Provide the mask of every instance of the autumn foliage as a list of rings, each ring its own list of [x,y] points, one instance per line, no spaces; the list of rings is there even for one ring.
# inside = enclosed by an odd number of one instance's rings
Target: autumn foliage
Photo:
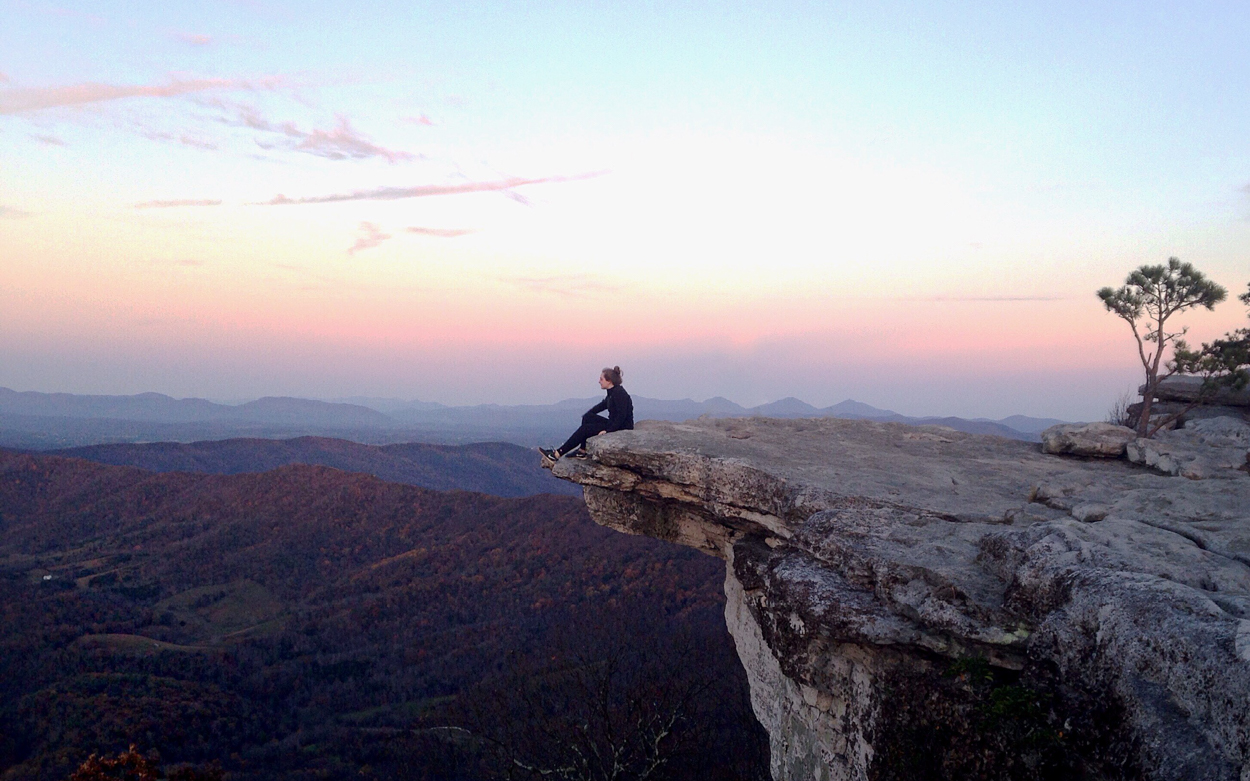
[[[94,753],[69,777],[68,781],[221,781],[223,774],[217,766],[211,766],[204,770],[187,767],[177,768],[167,773],[163,772],[156,758],[145,756],[132,745],[127,750],[114,756],[102,756]]]
[[[492,710],[469,707],[475,699],[510,690],[518,669],[534,681],[576,687],[576,665],[595,665],[612,654],[627,661],[616,681],[667,681],[697,693],[683,708],[664,768],[699,767],[706,778],[754,778],[767,773],[767,740],[750,713],[745,678],[723,624],[722,563],[689,550],[604,529],[591,522],[579,498],[545,495],[509,499],[467,492],[429,490],[323,467],[290,466],[255,475],[160,474],[73,459],[0,452],[0,772],[7,781],[66,778],[92,754],[117,757],[132,743],[177,768],[220,762],[227,779],[334,777],[460,779],[491,777],[499,767],[487,744],[517,726],[490,722]],[[616,626],[653,652],[622,656],[587,628]],[[656,666],[676,647],[687,648],[699,681],[685,680],[683,668]],[[546,719],[540,709],[495,711],[495,717]],[[452,737],[451,726],[475,730],[474,740]],[[548,693],[563,703],[577,696],[571,688]]]

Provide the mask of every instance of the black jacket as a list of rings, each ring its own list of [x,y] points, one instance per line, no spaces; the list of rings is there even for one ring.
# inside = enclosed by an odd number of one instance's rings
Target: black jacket
[[[589,410],[589,414],[597,414],[605,410],[608,412],[608,418],[609,422],[606,430],[610,432],[634,429],[634,420],[632,399],[622,386],[617,385],[607,390],[607,394],[604,400]]]

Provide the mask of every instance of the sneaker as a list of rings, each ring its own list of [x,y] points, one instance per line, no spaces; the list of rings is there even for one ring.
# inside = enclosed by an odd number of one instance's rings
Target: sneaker
[[[570,458],[582,460],[588,458],[588,451],[583,447],[575,450],[568,454],[569,459]]]
[[[558,460],[561,455],[558,450],[542,448],[538,448],[544,459],[549,460],[553,462]]]

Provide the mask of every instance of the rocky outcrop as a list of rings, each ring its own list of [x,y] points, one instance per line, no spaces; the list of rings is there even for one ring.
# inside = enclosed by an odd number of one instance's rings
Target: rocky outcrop
[[[1117,458],[1125,455],[1128,444],[1137,438],[1133,429],[1109,423],[1088,423],[1086,424],[1060,424],[1045,429],[1041,436],[1043,453],[1097,457]]]
[[[1130,461],[1150,466],[1168,474],[1197,479],[1207,479],[1223,473],[1245,467],[1250,460],[1250,423],[1239,418],[1217,417],[1189,421],[1184,428],[1160,432],[1152,439],[1136,439],[1126,446],[1126,455]]]
[[[771,736],[773,776],[778,779],[1058,778],[1247,779],[1250,771],[1250,475],[1215,461],[1203,480],[1177,478],[1124,461],[1066,459],[1041,453],[1036,445],[939,428],[840,420],[703,419],[682,424],[658,423],[591,439],[588,460],[560,460],[552,472],[582,485],[591,514],[600,524],[691,546],[726,560],[726,619],[749,677],[754,709]]]
[[[1173,375],[1160,381],[1154,395],[1157,400],[1169,402],[1192,402],[1201,399],[1205,404],[1239,407],[1250,407],[1250,387],[1238,389],[1226,386],[1216,388],[1202,395],[1204,380],[1201,376],[1183,375]],[[1145,385],[1139,388],[1139,394],[1144,393]]]

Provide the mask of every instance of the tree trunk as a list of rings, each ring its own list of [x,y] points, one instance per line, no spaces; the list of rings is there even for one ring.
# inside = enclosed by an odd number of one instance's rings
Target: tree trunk
[[[1148,437],[1149,431],[1149,424],[1154,395],[1158,382],[1156,378],[1148,376],[1146,385],[1143,394],[1143,401],[1141,410],[1136,429],[1138,436],[1144,438]]]

